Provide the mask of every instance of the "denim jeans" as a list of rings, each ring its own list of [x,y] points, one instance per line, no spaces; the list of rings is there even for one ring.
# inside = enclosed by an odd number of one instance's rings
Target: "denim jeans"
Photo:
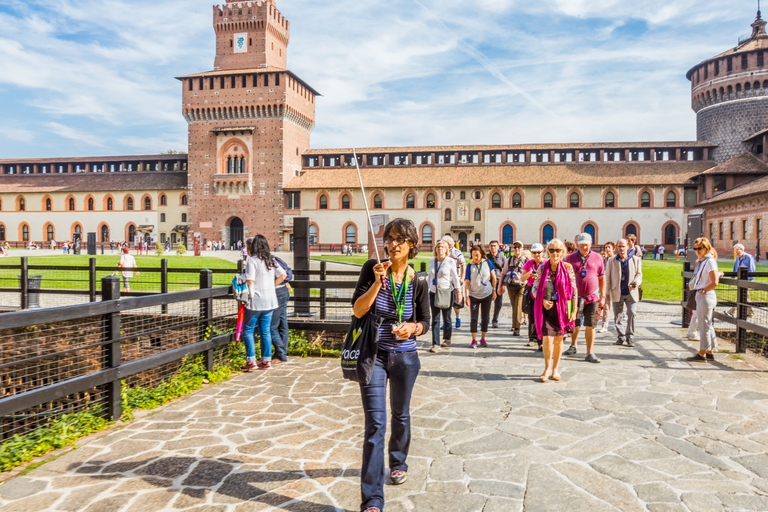
[[[391,419],[391,435],[389,443],[389,470],[407,470],[406,460],[410,443],[410,403],[413,387],[420,368],[420,363],[417,351],[409,352],[379,352],[374,367],[370,383],[366,385],[360,384],[365,420],[365,431],[361,477],[362,511],[371,506],[383,509],[384,503],[384,493],[383,488],[386,478],[384,456],[384,445],[387,421],[386,400],[387,380],[390,385]]]
[[[257,327],[259,331],[262,361],[271,361],[272,351],[271,326],[271,321],[273,310],[263,311],[256,311],[245,308],[244,312],[243,327],[243,335],[246,351],[246,362],[256,362],[254,332]]]
[[[287,318],[287,305],[289,300],[290,294],[286,286],[276,287],[276,293],[279,305],[273,312],[271,323],[271,336],[274,347],[274,358],[286,361],[289,341],[289,334]]]
[[[443,340],[450,340],[452,333],[452,323],[451,314],[452,308],[442,309],[434,307],[436,294],[430,291],[431,324],[432,334],[432,344],[439,346],[440,344],[440,329],[438,324],[440,319],[440,315],[442,315],[443,323]],[[455,301],[456,294],[454,289],[451,293],[451,304]]]

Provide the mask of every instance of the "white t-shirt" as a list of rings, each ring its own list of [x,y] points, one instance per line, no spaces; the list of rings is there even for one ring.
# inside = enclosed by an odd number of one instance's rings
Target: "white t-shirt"
[[[713,283],[710,274],[711,271],[719,272],[716,260],[711,255],[707,255],[697,263],[694,272],[694,278],[690,281],[689,286],[691,290],[699,290],[704,288]]]
[[[436,258],[432,258],[429,262],[429,274],[428,276],[430,292],[435,293],[437,288],[444,289],[456,289],[460,288],[460,279],[453,258],[447,256],[443,261],[438,263]]]
[[[267,269],[266,264],[259,257],[253,256],[247,261],[245,274],[246,280],[254,282],[249,285],[249,292],[252,297],[246,309],[254,311],[266,311],[278,308],[278,302],[275,289],[275,279],[285,274],[285,270],[277,263],[273,269]]]
[[[126,267],[131,268],[137,266],[135,258],[129,254],[122,254],[120,261],[120,267]],[[123,271],[122,274],[123,277],[132,278],[134,273],[131,271]]]
[[[491,279],[491,268],[490,264],[487,260],[483,260],[479,266],[471,261],[467,263],[467,274],[469,274],[469,296],[472,298],[482,299],[493,294],[493,287]]]

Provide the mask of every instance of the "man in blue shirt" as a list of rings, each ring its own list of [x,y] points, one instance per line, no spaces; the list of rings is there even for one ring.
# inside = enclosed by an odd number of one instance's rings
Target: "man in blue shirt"
[[[733,272],[738,272],[739,267],[746,267],[749,273],[753,273],[756,272],[756,266],[754,257],[745,251],[745,247],[740,243],[733,245],[736,257],[733,268]],[[754,277],[750,277],[749,280],[754,280]]]

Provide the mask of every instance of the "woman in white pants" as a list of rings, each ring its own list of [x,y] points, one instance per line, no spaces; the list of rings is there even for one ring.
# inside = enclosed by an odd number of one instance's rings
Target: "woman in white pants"
[[[700,362],[706,362],[715,358],[713,353],[716,343],[716,338],[713,321],[713,313],[718,301],[715,290],[719,282],[719,272],[716,259],[712,253],[712,248],[710,242],[707,238],[702,237],[695,240],[694,249],[699,256],[694,271],[694,276],[689,284],[689,288],[696,292],[696,315],[699,324],[700,338],[700,348],[697,354],[688,358],[689,361]]]

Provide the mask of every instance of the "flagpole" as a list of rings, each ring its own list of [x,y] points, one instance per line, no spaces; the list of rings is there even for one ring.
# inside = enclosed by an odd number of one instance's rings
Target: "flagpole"
[[[374,233],[374,230],[369,209],[366,195],[361,174],[357,158],[355,149],[353,147],[353,156],[359,179],[364,203],[369,226],[371,233]],[[377,263],[380,263],[380,257],[377,244],[374,238],[374,247],[376,254]]]

